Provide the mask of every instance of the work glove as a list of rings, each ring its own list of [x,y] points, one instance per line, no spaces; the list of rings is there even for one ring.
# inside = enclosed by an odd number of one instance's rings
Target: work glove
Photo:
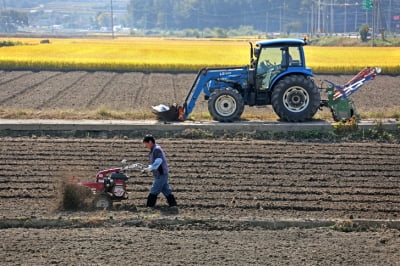
[[[149,166],[143,169],[142,171],[145,172],[151,172],[152,170],[152,168],[150,164]]]

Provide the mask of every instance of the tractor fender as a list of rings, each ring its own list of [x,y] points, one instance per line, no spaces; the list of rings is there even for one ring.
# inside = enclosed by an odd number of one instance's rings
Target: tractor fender
[[[294,74],[299,75],[297,74],[304,75],[309,77],[313,77],[315,76],[312,72],[312,70],[308,68],[298,67],[292,67],[286,71],[281,73],[278,75],[271,81],[270,88],[273,88],[283,77]]]

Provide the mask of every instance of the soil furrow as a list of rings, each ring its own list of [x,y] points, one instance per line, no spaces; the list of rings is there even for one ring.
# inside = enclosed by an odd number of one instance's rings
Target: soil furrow
[[[32,72],[18,72],[12,71],[14,72],[9,72],[11,73],[4,76],[5,75],[2,75],[1,79],[0,86],[2,86],[19,79],[25,77],[25,76],[35,74]],[[4,72],[2,72],[2,74],[6,73]]]
[[[0,104],[8,103],[11,99],[13,99],[18,96],[23,94],[28,91],[34,88],[43,84],[51,79],[56,77],[62,74],[63,73],[52,73],[50,74],[49,74],[43,79],[36,82],[37,81],[31,81],[29,86],[24,86],[23,88],[19,89],[14,89],[6,95],[5,96],[0,98]]]
[[[149,78],[150,80],[149,74],[141,74],[140,80],[139,84],[140,84],[137,88],[136,92],[132,101],[132,107],[134,108],[137,106],[141,106],[142,104],[141,99],[143,98],[142,95],[144,95],[144,91],[148,88]]]
[[[76,79],[70,84],[66,86],[64,85],[61,90],[60,90],[54,95],[45,102],[38,106],[38,109],[42,109],[51,107],[53,106],[53,102],[56,102],[66,94],[68,90],[80,82],[86,77],[90,74],[86,72]]]
[[[109,85],[113,83],[113,82],[116,78],[118,74],[116,73],[114,73],[109,79],[108,81],[104,83],[104,84],[96,94],[86,103],[85,108],[93,107],[93,106],[97,107],[101,104],[96,104],[96,102],[99,102],[104,104],[104,99],[108,99],[113,102],[118,101],[118,99],[105,97],[106,94],[109,94],[109,92],[105,90],[108,89]],[[100,100],[100,101],[97,99],[103,99],[103,101]]]
[[[189,215],[213,217],[217,215],[229,215],[269,217],[271,215],[286,215],[290,213],[295,217],[300,217],[317,215],[334,218],[345,216],[350,217],[396,219],[400,206],[397,193],[400,189],[400,168],[397,162],[400,157],[398,144],[364,143],[306,143],[290,143],[267,141],[258,141],[186,140],[162,139],[160,142],[168,155],[171,171],[171,184],[175,192],[181,211]],[[49,212],[49,206],[53,205],[57,193],[55,189],[60,179],[75,176],[81,180],[94,181],[97,172],[108,167],[118,167],[121,159],[126,158],[141,162],[147,162],[147,152],[143,148],[139,139],[124,140],[74,139],[55,139],[3,138],[0,147],[0,195],[3,212],[15,216],[24,214],[39,215]],[[151,176],[132,171],[128,183],[130,193],[130,204],[142,206],[146,199],[152,180]],[[165,199],[160,195],[159,205],[165,204]],[[27,202],[36,208],[26,206]]]

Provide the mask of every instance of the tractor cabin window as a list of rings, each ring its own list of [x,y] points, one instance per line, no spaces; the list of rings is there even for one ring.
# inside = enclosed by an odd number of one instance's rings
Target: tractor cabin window
[[[270,83],[276,76],[285,71],[290,67],[299,67],[303,66],[299,49],[296,45],[295,47],[266,47],[262,48],[258,60],[256,73],[258,82],[257,87],[261,90],[269,89]]]

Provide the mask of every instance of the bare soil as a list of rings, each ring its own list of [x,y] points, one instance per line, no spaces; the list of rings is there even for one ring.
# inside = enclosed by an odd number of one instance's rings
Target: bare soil
[[[117,265],[136,264],[162,264],[185,265],[189,264],[324,265],[340,264],[347,265],[400,265],[400,233],[399,229],[382,226],[356,226],[358,220],[399,221],[400,207],[399,193],[400,189],[400,144],[370,143],[310,143],[251,140],[211,140],[159,139],[169,158],[171,172],[170,182],[179,205],[179,213],[170,212],[164,198],[160,196],[155,211],[143,207],[153,178],[139,171],[132,171],[128,183],[130,199],[115,205],[111,211],[80,211],[74,212],[57,210],[57,188],[61,178],[75,176],[82,180],[94,180],[97,171],[118,166],[121,159],[126,158],[133,162],[146,163],[147,155],[139,139],[1,138],[0,143],[0,197],[2,245],[0,259],[6,265],[64,264],[68,265],[109,264]],[[285,221],[303,221],[312,228],[297,225],[283,226],[277,231],[261,222],[268,219],[278,227]],[[333,221],[334,226],[311,225],[318,220]]]
[[[66,211],[58,209],[60,180],[74,176],[82,180],[94,180],[97,171],[118,166],[121,159],[145,163],[147,156],[140,139],[91,139],[33,138],[0,138],[0,228],[2,236],[0,259],[2,265],[134,265],[189,265],[199,264],[214,265],[400,265],[400,232],[398,228],[400,209],[400,144],[376,143],[310,143],[249,140],[159,139],[170,161],[171,175],[170,182],[179,205],[178,213],[169,209],[164,198],[160,196],[155,210],[143,207],[153,178],[138,171],[131,172],[128,184],[131,199],[117,204],[110,211]],[[0,110],[62,110],[85,111],[104,107],[110,110],[136,112],[150,111],[150,105],[181,103],[195,78],[194,74],[128,73],[98,72],[0,71]],[[386,112],[400,109],[400,78],[380,75],[355,93],[353,98],[360,112]],[[324,78],[342,85],[353,76],[346,75],[316,76],[315,81],[319,85]],[[195,113],[207,112],[206,101],[199,101]],[[271,108],[264,109],[246,108],[245,112],[258,113],[273,112]]]
[[[150,106],[161,104],[183,103],[187,93],[195,78],[196,74],[143,73],[134,72],[126,73],[102,72],[56,72],[42,71],[38,72],[24,71],[0,71],[0,105],[3,109],[28,110],[70,110],[81,111],[94,110],[100,108],[106,108],[110,110],[136,112],[151,111]],[[400,95],[400,80],[397,76],[378,75],[374,81],[366,83],[359,91],[352,96],[360,113],[379,113],[392,112],[400,109],[399,99]],[[339,84],[345,84],[353,75],[318,75],[314,79],[318,86],[323,87],[322,82],[326,79]],[[263,108],[246,107],[244,115],[250,112],[255,118],[259,114],[270,113],[274,117],[272,107]],[[208,112],[206,102],[200,98],[194,112],[199,114]],[[328,113],[328,109],[323,112]]]
[[[3,265],[12,265],[16,264],[29,265],[188,265],[398,265],[400,257],[399,253],[400,239],[399,230],[390,230],[383,232],[339,232],[322,229],[302,229],[292,228],[276,231],[258,229],[221,231],[209,230],[186,230],[174,231],[135,227],[111,227],[109,228],[34,229],[19,228],[10,230],[2,230],[3,239],[7,239],[3,244],[1,255]]]

